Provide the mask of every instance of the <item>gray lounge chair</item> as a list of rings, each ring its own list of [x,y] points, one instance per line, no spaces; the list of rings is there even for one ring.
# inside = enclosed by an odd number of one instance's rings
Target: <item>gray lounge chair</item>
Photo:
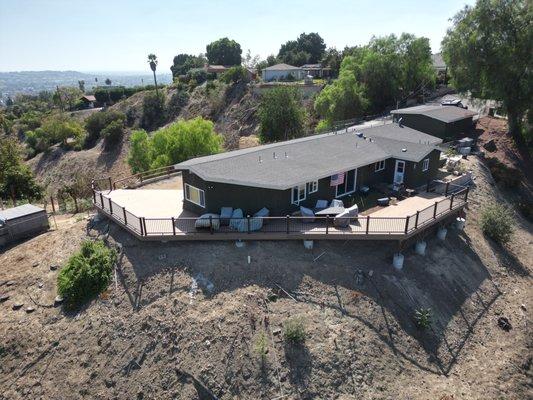
[[[234,209],[229,224],[230,228],[237,230],[239,230],[239,227],[243,220],[243,211],[240,209]]]
[[[315,220],[315,215],[313,211],[313,210],[310,209],[302,206],[300,206],[300,210],[302,217],[306,217],[307,218],[302,218],[302,222],[307,223],[314,222]]]
[[[222,207],[220,211],[220,224],[224,226],[225,226],[229,225],[230,219],[233,213],[233,208],[231,207]]]
[[[341,228],[345,228],[349,226],[350,222],[350,213],[347,209],[341,213],[336,216],[335,215],[333,226]]]
[[[200,216],[195,222],[195,228],[211,228],[211,225],[214,230],[218,230],[220,227],[220,216],[217,214],[212,213],[208,213]]]
[[[344,207],[344,204],[342,200],[335,199],[331,201],[330,206],[331,207]]]

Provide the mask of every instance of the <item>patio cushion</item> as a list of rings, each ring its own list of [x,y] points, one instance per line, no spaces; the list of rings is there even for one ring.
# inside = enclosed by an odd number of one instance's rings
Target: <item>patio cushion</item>
[[[229,225],[232,229],[239,230],[239,225],[242,223],[243,213],[242,209],[235,209],[232,214]]]
[[[335,199],[331,201],[330,206],[331,207],[344,207],[344,204],[342,200]]]
[[[266,217],[270,216],[270,210],[265,207],[264,207],[258,211],[254,215],[254,217]]]
[[[302,219],[302,222],[314,222],[315,218],[315,214],[314,214],[313,210],[310,209],[302,206],[300,206],[300,210],[302,217],[308,217]]]
[[[319,210],[324,209],[328,207],[328,201],[326,200],[317,200],[315,207],[315,210]]]
[[[233,213],[233,208],[231,207],[222,207],[220,211],[220,221],[221,225],[226,225],[226,227],[229,223],[229,221]]]
[[[220,226],[220,216],[217,214],[212,213],[208,213],[200,216],[195,222],[195,228],[209,228],[211,227],[211,223],[214,230],[218,230]]]

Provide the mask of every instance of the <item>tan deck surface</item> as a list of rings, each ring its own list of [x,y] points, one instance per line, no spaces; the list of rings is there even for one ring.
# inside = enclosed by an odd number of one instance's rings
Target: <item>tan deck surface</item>
[[[389,206],[380,208],[379,210],[369,213],[372,217],[403,217],[414,214],[418,211],[433,205],[437,201],[445,199],[445,196],[432,193],[421,193],[415,196],[410,197]]]

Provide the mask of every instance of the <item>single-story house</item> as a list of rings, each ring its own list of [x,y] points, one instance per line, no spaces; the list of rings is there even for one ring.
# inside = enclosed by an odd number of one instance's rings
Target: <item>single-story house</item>
[[[316,64],[305,64],[300,68],[304,71],[305,75],[309,75],[313,77],[314,78],[321,78],[328,77],[330,76],[331,68],[326,67],[322,67],[322,64],[318,63]]]
[[[211,74],[215,74],[218,78],[219,76],[230,68],[230,66],[219,65],[215,65],[205,64],[204,69],[207,73]]]
[[[8,243],[25,237],[34,236],[39,233],[47,230],[49,227],[48,217],[45,210],[39,207],[29,204],[25,204],[23,205],[3,210],[0,210],[0,246],[4,245]]]
[[[447,66],[443,58],[441,53],[434,53],[436,54],[432,54],[431,59],[432,57],[432,65],[436,72],[438,73],[447,71]]]
[[[184,196],[183,208],[198,214],[209,212],[218,213],[221,207],[241,208],[246,213],[251,215],[263,207],[269,208],[271,215],[286,215],[296,210],[301,206],[314,207],[317,200],[340,199],[354,193],[364,186],[370,187],[384,183],[388,185],[404,183],[408,187],[421,187],[436,175],[439,165],[440,151],[437,146],[443,140],[397,124],[387,124],[353,132],[340,134],[328,133],[245,149],[196,158],[175,165],[176,169],[182,171]]]
[[[264,82],[283,80],[289,80],[291,76],[295,80],[299,80],[303,79],[305,75],[303,70],[299,67],[292,66],[287,64],[282,63],[267,67],[262,70],[262,78]]]
[[[84,108],[94,108],[97,101],[94,95],[85,95],[80,98],[80,101],[84,104]]]
[[[473,118],[477,113],[460,107],[436,105],[423,105],[413,107],[400,109],[391,111],[394,121],[401,121],[401,124],[425,133],[431,135],[438,137],[447,141],[452,140],[460,134],[468,132],[474,125]]]

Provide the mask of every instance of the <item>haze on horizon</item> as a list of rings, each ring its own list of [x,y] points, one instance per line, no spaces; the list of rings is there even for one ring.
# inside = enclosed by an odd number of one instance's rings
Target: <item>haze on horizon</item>
[[[239,0],[216,1],[212,0],[155,0],[149,1],[133,0],[93,1],[89,3],[78,0],[0,0],[0,71],[31,71],[52,70],[141,72],[148,70],[146,56],[153,52],[159,57],[159,71],[168,72],[174,56],[179,53],[204,54],[206,44],[225,36],[240,42],[244,55],[249,48],[253,55],[258,54],[263,58],[271,54],[276,55],[281,44],[294,39],[302,32],[318,32],[324,39],[327,45],[341,50],[346,46],[366,44],[371,37],[406,32],[429,38],[433,52],[439,52],[441,40],[450,24],[449,19],[467,4],[473,4],[474,0],[426,1],[406,0],[358,1],[340,0],[327,3],[314,0],[297,0],[273,6],[264,3]]]

